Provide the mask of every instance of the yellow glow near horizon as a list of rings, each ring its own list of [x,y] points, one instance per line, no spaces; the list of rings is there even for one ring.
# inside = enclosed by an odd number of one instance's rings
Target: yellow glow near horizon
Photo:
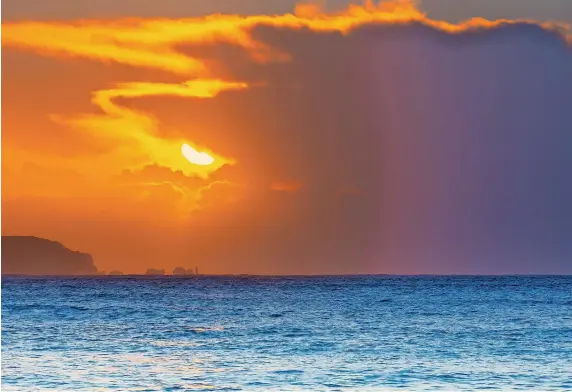
[[[196,150],[192,147],[187,144],[183,144],[181,148],[182,153],[185,158],[190,162],[197,165],[206,166],[211,164],[214,162],[214,158],[209,155],[208,153],[204,152],[200,152]]]

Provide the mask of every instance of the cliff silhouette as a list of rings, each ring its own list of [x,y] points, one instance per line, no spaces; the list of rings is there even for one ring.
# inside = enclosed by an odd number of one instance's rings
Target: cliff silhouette
[[[98,270],[94,264],[92,256],[88,254],[70,250],[60,243],[46,239],[30,236],[2,236],[2,241],[1,245],[2,251],[1,257],[2,265],[2,274],[35,275],[93,275],[98,274]]]

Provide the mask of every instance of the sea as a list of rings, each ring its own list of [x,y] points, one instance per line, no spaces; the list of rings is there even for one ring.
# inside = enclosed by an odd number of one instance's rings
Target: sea
[[[2,391],[412,391],[572,391],[572,277],[556,276],[361,276],[311,277],[192,276],[3,277],[1,292],[2,314]]]

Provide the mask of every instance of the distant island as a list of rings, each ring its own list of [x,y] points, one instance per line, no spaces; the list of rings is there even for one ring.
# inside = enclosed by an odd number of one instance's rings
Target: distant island
[[[184,276],[193,275],[198,275],[198,269],[197,267],[194,271],[191,267],[191,269],[186,269],[182,267],[177,267],[172,271],[172,275]]]
[[[55,241],[32,236],[2,236],[1,249],[2,247],[2,275],[97,275],[98,271],[90,254],[70,250],[60,243]]]
[[[191,267],[190,269],[186,269],[182,267],[177,267],[172,271],[172,275],[177,276],[181,276],[198,275],[198,269],[196,266],[194,271]],[[166,275],[166,273],[165,269],[158,269],[150,268],[146,271],[145,275],[158,276]]]

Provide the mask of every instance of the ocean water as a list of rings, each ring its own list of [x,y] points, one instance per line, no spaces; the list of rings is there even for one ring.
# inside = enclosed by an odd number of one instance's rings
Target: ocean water
[[[189,391],[198,390],[235,391],[445,391],[500,390],[557,391],[572,390],[572,277],[406,277],[382,276],[338,277],[182,277],[2,278],[2,391],[68,390],[73,391]]]

